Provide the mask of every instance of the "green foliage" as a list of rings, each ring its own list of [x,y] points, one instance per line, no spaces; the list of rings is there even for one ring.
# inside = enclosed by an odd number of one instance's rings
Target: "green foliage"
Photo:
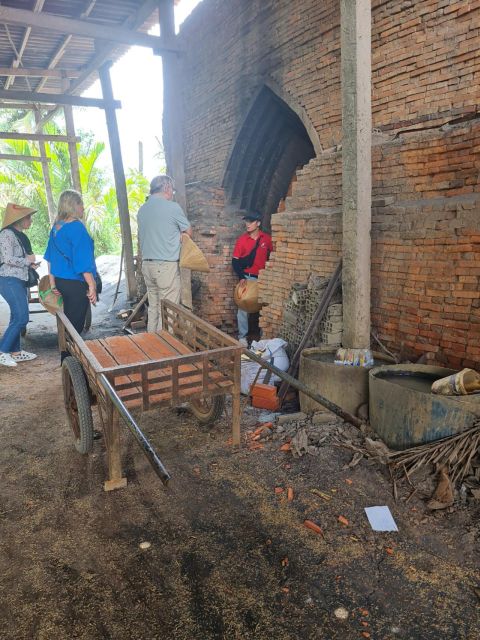
[[[105,150],[105,144],[95,141],[92,132],[80,132],[81,141],[78,146],[80,179],[85,207],[85,223],[95,242],[96,255],[120,253],[121,248],[121,234],[115,188],[103,170],[98,167],[98,159]],[[29,233],[34,251],[38,254],[42,254],[46,246],[50,228],[46,195],[41,164],[37,162],[7,161],[0,175],[0,207],[4,208],[9,201],[36,208],[38,212],[33,218],[33,223]],[[46,155],[50,158],[49,171],[54,201],[57,202],[62,191],[72,187],[70,163],[67,143],[46,143]],[[136,247],[136,214],[148,192],[148,180],[137,171],[133,170],[127,174],[126,180],[133,239]],[[14,141],[0,141],[1,152],[19,155],[39,155],[36,142]],[[19,111],[17,119],[0,117],[0,129],[11,130],[10,126],[21,123],[22,129],[31,129],[34,125],[31,115]],[[50,122],[45,125],[45,133],[55,134],[63,133],[57,123]]]

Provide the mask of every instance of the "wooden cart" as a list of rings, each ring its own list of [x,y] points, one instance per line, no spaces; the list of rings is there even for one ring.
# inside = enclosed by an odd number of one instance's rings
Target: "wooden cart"
[[[74,434],[77,451],[87,453],[92,449],[94,433],[91,406],[97,404],[103,428],[107,454],[108,478],[105,483],[105,491],[126,486],[127,480],[122,474],[119,417],[123,418],[164,483],[169,479],[168,473],[132,417],[130,409],[148,410],[155,406],[176,406],[188,402],[192,411],[201,423],[210,424],[222,414],[226,393],[232,396],[232,418],[233,444],[240,444],[240,362],[242,347],[238,342],[185,309],[169,301],[162,301],[163,331],[156,333],[115,336],[94,340],[83,340],[63,313],[57,314],[60,349],[70,354],[62,363],[64,398],[69,422]]]

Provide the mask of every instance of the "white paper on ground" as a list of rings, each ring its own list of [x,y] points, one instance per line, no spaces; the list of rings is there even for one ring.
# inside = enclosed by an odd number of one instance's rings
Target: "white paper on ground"
[[[376,531],[399,531],[388,506],[375,506],[365,508],[366,515],[373,530]]]

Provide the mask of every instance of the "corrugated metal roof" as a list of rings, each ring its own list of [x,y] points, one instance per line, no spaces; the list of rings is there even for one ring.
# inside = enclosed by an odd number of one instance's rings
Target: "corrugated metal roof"
[[[70,91],[62,91],[62,78],[51,78],[15,76],[0,75],[0,89],[21,91],[40,91],[44,93],[62,93],[69,92],[77,94],[86,89],[96,78],[95,70],[107,59],[116,60],[128,50],[128,45],[120,45],[105,41],[96,41],[82,36],[65,34],[42,28],[0,23],[0,67],[32,69],[47,69],[52,68],[65,71],[73,77]],[[108,26],[123,27],[146,33],[158,20],[156,9],[159,3],[154,0],[2,0],[0,6],[52,14],[58,16],[83,20],[97,24],[105,25],[105,34],[108,35]]]

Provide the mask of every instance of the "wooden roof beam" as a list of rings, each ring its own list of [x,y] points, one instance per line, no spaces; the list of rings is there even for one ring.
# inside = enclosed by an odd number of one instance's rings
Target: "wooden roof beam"
[[[49,70],[55,68],[63,56],[72,38],[72,35],[66,35],[51,57],[47,66]],[[95,7],[97,0],[89,0],[84,10],[77,18],[83,20],[88,17]],[[44,87],[47,81],[47,78],[43,78],[35,88],[35,91],[40,92]],[[61,87],[66,93],[65,87]]]
[[[52,107],[51,103],[47,104],[38,105],[38,104],[31,103],[25,102],[27,103],[17,102],[0,102],[0,109],[24,110],[38,110],[40,106],[45,109]]]
[[[27,27],[23,37],[17,57],[13,60],[12,67],[17,68],[22,64],[22,58],[26,48],[31,32],[31,27]],[[33,10],[34,13],[40,13],[46,0],[36,0]],[[14,81],[14,74],[10,74],[5,83],[4,89],[9,89]]]
[[[57,69],[27,68],[0,67],[0,76],[19,76],[34,77],[57,78],[76,78],[80,76],[80,71]]]
[[[32,156],[26,155],[8,154],[0,153],[0,160],[24,161],[29,162],[50,162],[51,160],[49,157],[43,158],[40,156]]]
[[[106,105],[105,101],[101,99],[83,97],[64,94],[42,93],[21,91],[5,90],[0,90],[0,99],[9,99],[31,103],[35,102],[40,103],[92,107],[104,109]],[[121,108],[121,101],[114,100],[110,106],[114,108]]]
[[[173,45],[165,46],[161,37],[151,35],[131,30],[124,27],[106,24],[100,24],[76,19],[66,18],[45,12],[39,13],[10,7],[0,6],[0,23],[13,24],[56,31],[61,33],[81,36],[98,40],[115,42],[131,46],[141,46],[153,49],[155,53],[160,54],[165,51],[178,52],[178,48]]]
[[[0,139],[9,140],[30,140],[35,141],[58,142],[72,142],[76,143],[81,141],[80,137],[73,137],[65,135],[53,134],[25,133],[19,132],[0,132]]]

